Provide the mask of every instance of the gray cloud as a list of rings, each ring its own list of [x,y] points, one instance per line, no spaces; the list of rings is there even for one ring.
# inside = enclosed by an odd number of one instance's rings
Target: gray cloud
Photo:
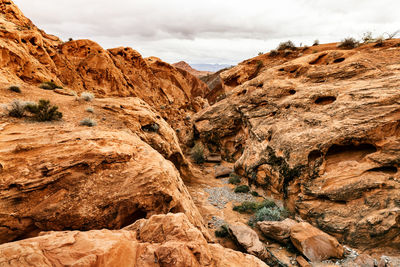
[[[298,43],[311,44],[315,38],[323,42],[334,42],[348,36],[361,37],[363,32],[370,31],[377,35],[387,32],[393,32],[400,28],[400,17],[396,13],[400,8],[400,2],[393,0],[338,0],[334,1],[322,0],[286,0],[278,1],[238,0],[224,1],[210,0],[194,1],[172,0],[167,1],[157,0],[116,0],[112,1],[92,0],[79,1],[75,0],[64,1],[60,0],[14,0],[24,13],[39,27],[62,38],[89,38],[108,48],[119,46],[131,46],[145,56],[157,56],[169,62],[183,60],[194,63],[227,63],[232,64],[254,56],[260,51],[265,52],[277,46],[279,42],[290,39]]]

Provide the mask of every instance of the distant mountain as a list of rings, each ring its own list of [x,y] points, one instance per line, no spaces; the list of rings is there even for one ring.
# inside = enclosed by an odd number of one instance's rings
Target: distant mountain
[[[201,71],[205,71],[216,72],[222,69],[231,67],[233,65],[223,64],[190,64],[192,67],[196,69]]]
[[[214,72],[209,71],[197,70],[195,69],[190,65],[184,61],[179,61],[181,62],[173,63],[172,65],[177,68],[182,69],[198,77],[205,76]]]

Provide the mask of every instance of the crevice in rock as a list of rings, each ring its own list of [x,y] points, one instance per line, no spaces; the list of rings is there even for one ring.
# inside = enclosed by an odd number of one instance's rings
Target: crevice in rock
[[[397,169],[395,166],[380,166],[382,167],[378,167],[367,170],[369,172],[381,172],[389,174],[393,174],[397,173],[398,170]]]
[[[325,105],[333,103],[335,100],[336,102],[336,97],[332,96],[322,96],[324,97],[319,97],[313,102],[316,104],[321,105]]]
[[[315,59],[309,62],[310,65],[314,65],[320,63],[322,60],[327,54],[322,54],[320,55]]]
[[[136,221],[140,219],[142,219],[146,218],[147,214],[146,210],[138,209],[130,215],[125,217],[121,219],[121,224],[120,228],[123,228],[134,223]]]
[[[344,58],[338,58],[334,60],[333,63],[339,63],[344,61],[346,59]]]

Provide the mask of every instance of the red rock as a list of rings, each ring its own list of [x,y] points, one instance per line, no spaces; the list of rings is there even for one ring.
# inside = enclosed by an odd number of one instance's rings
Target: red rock
[[[335,238],[323,232],[308,223],[304,222],[296,224],[290,228],[290,238],[294,246],[305,256],[312,261],[319,261],[326,260],[332,258],[342,258],[344,253],[344,249]]]

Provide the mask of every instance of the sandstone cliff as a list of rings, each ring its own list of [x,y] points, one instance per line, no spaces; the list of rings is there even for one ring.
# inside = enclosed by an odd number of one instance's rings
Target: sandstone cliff
[[[235,162],[235,171],[249,178],[249,183],[256,184],[271,194],[284,200],[289,208],[321,229],[354,246],[368,248],[390,246],[398,252],[400,238],[400,208],[399,204],[400,184],[398,170],[400,157],[398,132],[399,124],[400,47],[399,40],[384,41],[383,46],[365,45],[353,50],[340,50],[334,45],[326,45],[319,48],[320,52],[302,54],[298,52],[287,57],[273,57],[269,64],[261,63],[257,74],[248,72],[252,65],[261,60],[266,61],[270,58],[267,54],[248,61],[220,74],[224,85],[232,88],[225,99],[201,111],[194,119],[196,131],[211,151],[221,153],[225,159]]]
[[[201,71],[194,69],[187,63],[183,61],[179,61],[181,62],[173,63],[172,65],[177,68],[184,70],[197,77],[200,77],[205,76],[213,73],[209,71]]]

